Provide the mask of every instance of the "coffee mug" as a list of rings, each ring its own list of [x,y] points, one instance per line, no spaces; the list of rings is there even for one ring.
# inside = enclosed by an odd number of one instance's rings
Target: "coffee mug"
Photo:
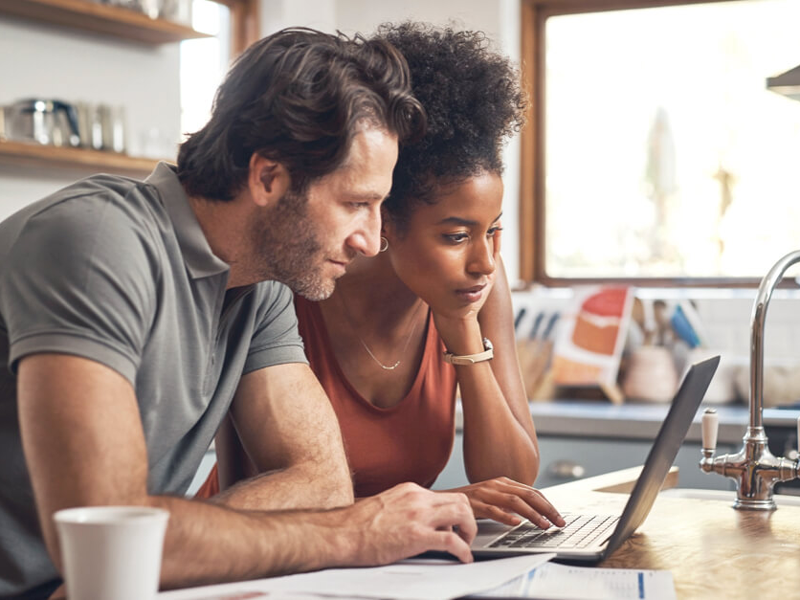
[[[63,569],[68,599],[73,600],[150,600],[155,598],[158,592],[163,545],[169,512],[161,509],[135,506],[76,507],[57,511],[54,515],[60,542]]]

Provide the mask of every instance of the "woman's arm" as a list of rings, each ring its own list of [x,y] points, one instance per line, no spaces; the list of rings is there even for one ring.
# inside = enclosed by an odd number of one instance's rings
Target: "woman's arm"
[[[537,439],[528,406],[516,352],[511,301],[507,279],[498,254],[494,285],[478,314],[469,314],[456,319],[434,314],[435,322],[448,350],[457,354],[472,354],[482,351],[482,338],[489,338],[494,348],[493,360],[462,366],[455,366],[463,409],[464,451],[465,466],[468,479],[473,482],[504,476],[528,485],[533,483],[538,472],[539,462]]]
[[[463,450],[466,474],[472,484],[457,490],[467,495],[477,517],[486,517],[514,525],[520,521],[510,513],[516,513],[542,526],[550,525],[540,517],[544,515],[552,523],[563,526],[563,519],[541,493],[530,487],[536,479],[539,467],[538,443],[525,392],[516,351],[512,306],[508,282],[499,253],[495,256],[497,267],[492,288],[476,319],[473,314],[459,321],[439,318],[437,328],[449,350],[461,354],[478,352],[475,339],[489,338],[494,348],[493,360],[456,367],[463,412]]]
[[[494,359],[485,363],[461,367],[456,366],[464,417],[464,447],[465,467],[469,480],[473,482],[504,476],[529,485],[534,484],[539,468],[539,452],[535,428],[530,413],[517,355],[512,306],[508,282],[502,261],[498,257],[495,283],[478,316],[481,334],[492,342],[494,349]],[[488,368],[474,369],[483,365]]]

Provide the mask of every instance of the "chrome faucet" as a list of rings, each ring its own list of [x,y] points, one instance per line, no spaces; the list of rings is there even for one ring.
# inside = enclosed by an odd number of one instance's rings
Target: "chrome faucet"
[[[790,266],[800,261],[800,251],[794,251],[781,258],[761,281],[753,308],[751,322],[749,412],[750,424],[743,438],[743,446],[737,454],[730,454],[714,457],[716,446],[718,426],[718,415],[714,409],[706,409],[702,419],[702,458],[698,466],[706,473],[714,472],[733,479],[737,484],[737,496],[733,508],[748,510],[775,510],[776,506],[773,496],[773,486],[778,482],[791,480],[800,477],[800,459],[796,460],[773,456],[769,450],[763,424],[763,378],[765,318],[772,292]],[[798,423],[798,439],[800,442],[800,417]]]

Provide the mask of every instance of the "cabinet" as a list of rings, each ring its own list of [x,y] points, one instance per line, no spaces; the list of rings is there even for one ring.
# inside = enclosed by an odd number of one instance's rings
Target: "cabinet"
[[[117,6],[93,3],[88,0],[0,0],[0,17],[8,16],[83,31],[87,31],[114,39],[120,39],[147,45],[157,45],[176,42],[186,39],[208,37],[208,35],[181,24],[162,19],[152,19],[143,14]],[[0,164],[26,168],[64,169],[113,172],[132,175],[148,174],[156,164],[156,160],[113,153],[66,147],[56,147],[3,140],[0,135]]]
[[[570,481],[644,464],[652,445],[650,441],[634,440],[589,439],[543,436],[538,439],[542,461],[535,487],[542,488],[560,484]],[[692,442],[684,442],[674,462],[679,468],[678,487],[691,488],[732,490],[736,487],[732,480],[715,475],[705,474],[698,467],[701,454],[701,444]],[[717,453],[735,452],[736,448],[719,443]]]

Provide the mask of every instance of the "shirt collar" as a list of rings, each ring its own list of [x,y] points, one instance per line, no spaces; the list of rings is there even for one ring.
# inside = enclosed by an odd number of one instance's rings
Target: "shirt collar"
[[[145,180],[145,184],[155,187],[170,217],[187,268],[191,276],[196,279],[213,276],[229,271],[229,265],[214,254],[191,207],[188,197],[177,176],[175,167],[164,162],[159,162],[155,169]]]

